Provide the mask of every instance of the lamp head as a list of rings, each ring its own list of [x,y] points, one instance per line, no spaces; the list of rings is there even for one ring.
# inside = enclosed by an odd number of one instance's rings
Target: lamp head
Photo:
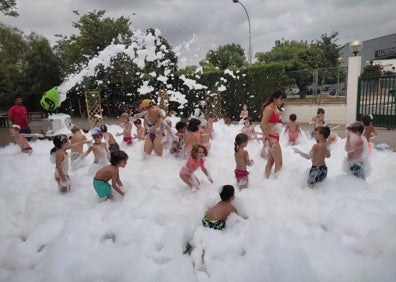
[[[362,50],[363,46],[363,45],[362,41],[358,40],[354,40],[356,41],[351,41],[348,45],[348,46],[352,53],[356,56],[358,52]]]

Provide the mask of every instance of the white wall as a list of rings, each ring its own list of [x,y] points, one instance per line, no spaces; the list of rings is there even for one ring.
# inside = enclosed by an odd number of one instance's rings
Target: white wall
[[[325,119],[326,123],[331,124],[335,124],[346,125],[346,104],[325,104],[321,105],[285,105],[284,108],[285,109],[282,114],[284,123],[289,121],[289,115],[293,113],[297,115],[297,122],[302,123],[309,123],[314,115],[315,116],[318,108],[323,108],[325,111]]]

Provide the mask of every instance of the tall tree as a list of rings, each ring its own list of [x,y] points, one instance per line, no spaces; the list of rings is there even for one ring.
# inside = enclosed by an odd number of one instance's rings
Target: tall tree
[[[73,73],[78,70],[93,57],[96,55],[112,42],[116,43],[129,44],[131,41],[132,32],[129,27],[130,21],[128,18],[122,17],[115,19],[107,17],[104,17],[106,11],[102,10],[97,11],[95,10],[80,17],[78,21],[73,23],[73,27],[79,30],[79,34],[74,34],[69,37],[58,35],[61,39],[57,41],[55,49],[62,62],[62,69],[64,74],[68,74]],[[73,12],[79,16],[78,10]]]
[[[227,44],[223,46],[218,47],[217,50],[210,50],[206,55],[206,60],[214,66],[224,70],[230,67],[242,67],[244,64],[246,59],[245,57],[243,48],[238,44],[232,43],[234,44]]]
[[[14,0],[0,0],[0,10],[3,14],[7,16],[11,16],[15,17],[19,16],[18,12],[16,10],[16,1]]]

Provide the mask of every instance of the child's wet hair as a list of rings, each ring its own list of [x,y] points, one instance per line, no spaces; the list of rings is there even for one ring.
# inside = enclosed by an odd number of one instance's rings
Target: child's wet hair
[[[141,124],[142,123],[140,119],[136,119],[134,122],[135,126],[137,124]]]
[[[289,119],[291,121],[296,121],[297,117],[296,114],[290,114]]]
[[[116,166],[114,165],[118,165],[121,161],[126,160],[128,160],[129,156],[125,152],[121,150],[116,150],[118,151],[113,151],[111,154],[110,161],[111,165]]]
[[[208,155],[208,151],[206,147],[200,144],[196,144],[192,146],[191,152],[191,156],[194,160],[197,156],[200,148],[204,150],[205,157],[206,156]]]
[[[362,134],[364,130],[364,126],[363,123],[359,122],[360,121],[357,121],[353,122],[349,124],[348,124],[346,129],[351,131],[355,133],[359,133]]]
[[[234,196],[235,192],[235,190],[233,186],[231,185],[224,185],[221,192],[220,193],[220,197],[222,201],[226,201],[230,199]]]
[[[249,140],[249,136],[248,138],[247,134],[243,133],[239,133],[235,138],[234,145],[234,151],[237,152],[239,148],[239,147],[243,142],[247,142]]]
[[[372,124],[372,119],[370,115],[363,115],[361,118],[361,122],[366,126],[368,126]]]
[[[319,132],[319,134],[323,135],[323,136],[326,140],[330,135],[330,131],[331,131],[329,127],[327,126],[319,126],[315,128],[316,129],[314,130]]]
[[[80,131],[81,130],[79,126],[78,125],[74,125],[71,129],[71,131],[74,135],[74,133]]]
[[[195,118],[191,118],[188,123],[187,128],[187,130],[191,132],[195,132],[199,130],[199,127],[198,127],[201,123],[201,121],[200,120]]]
[[[251,125],[252,123],[252,118],[248,117],[246,117],[245,116],[244,121],[248,120],[250,123]]]
[[[318,108],[317,110],[317,114],[325,114],[325,110],[322,108]]]
[[[107,131],[107,126],[105,125],[101,125],[100,128],[101,131],[106,133]]]
[[[178,122],[177,122],[175,126],[176,130],[180,131],[179,130],[187,127],[187,124],[185,122],[181,121],[180,121]]]

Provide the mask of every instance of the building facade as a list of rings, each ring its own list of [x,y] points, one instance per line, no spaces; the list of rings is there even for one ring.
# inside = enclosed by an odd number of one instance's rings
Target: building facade
[[[384,70],[396,73],[396,33],[380,37],[363,41],[363,48],[358,54],[362,59],[362,70],[364,66],[372,63],[375,64],[379,64],[383,65]],[[347,42],[340,50],[340,55],[343,59],[342,62],[341,67],[348,67],[348,58],[355,55],[350,51]]]

